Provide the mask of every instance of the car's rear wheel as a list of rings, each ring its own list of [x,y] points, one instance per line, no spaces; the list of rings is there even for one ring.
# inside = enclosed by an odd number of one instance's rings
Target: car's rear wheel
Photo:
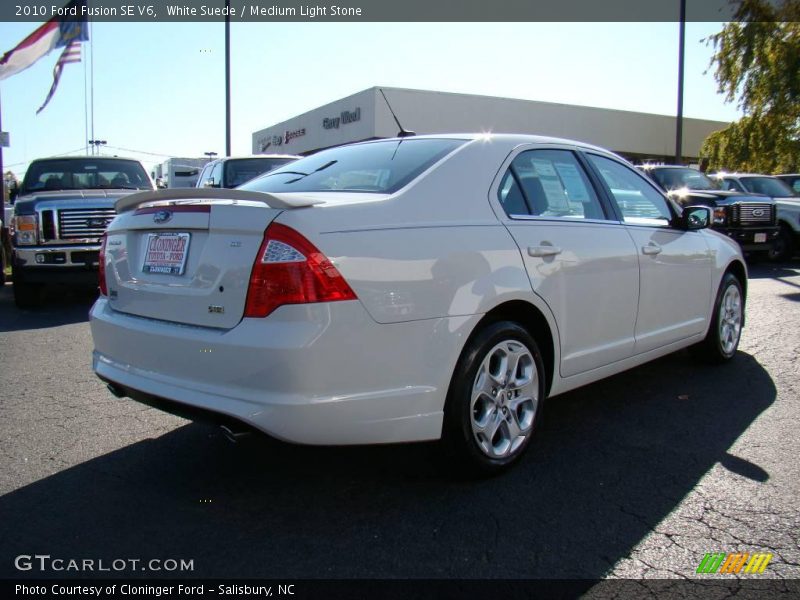
[[[744,318],[745,302],[741,284],[738,278],[729,271],[722,279],[715,302],[712,320],[706,337],[703,341],[692,348],[694,355],[714,363],[721,363],[730,360],[736,353],[740,339]]]
[[[520,458],[529,445],[537,429],[545,394],[545,375],[540,351],[535,341],[525,329],[513,322],[501,321],[489,324],[473,337],[463,351],[452,380],[445,409],[443,441],[448,457],[455,461],[460,472],[475,475],[490,475],[501,471]]]
[[[772,248],[768,254],[769,259],[776,262],[786,261],[792,258],[794,251],[794,240],[793,233],[789,226],[782,224],[778,236],[775,240]]]

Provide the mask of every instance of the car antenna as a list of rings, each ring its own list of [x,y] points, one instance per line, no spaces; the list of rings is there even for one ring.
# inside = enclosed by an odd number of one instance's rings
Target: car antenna
[[[400,138],[414,136],[417,134],[413,131],[405,130],[399,121],[392,108],[382,89],[378,88],[382,95],[390,111],[390,112],[399,128],[399,131],[397,135]]]

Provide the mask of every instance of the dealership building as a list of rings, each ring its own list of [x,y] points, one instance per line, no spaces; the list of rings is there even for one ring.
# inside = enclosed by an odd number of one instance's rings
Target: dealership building
[[[398,127],[381,93],[382,89],[404,129],[423,134],[478,132],[539,134],[583,141],[610,149],[634,161],[648,160],[674,163],[676,118],[672,116],[516,99],[409,89],[373,87],[330,103],[256,132],[252,135],[253,153],[310,154],[319,150],[347,143],[397,136]],[[711,133],[729,126],[724,122],[684,118],[682,147],[684,162],[697,162],[702,141]]]

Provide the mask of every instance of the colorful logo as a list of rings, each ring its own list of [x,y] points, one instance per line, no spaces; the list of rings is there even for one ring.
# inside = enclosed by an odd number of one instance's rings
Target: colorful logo
[[[717,553],[706,553],[699,565],[696,572],[701,573],[737,574],[741,573],[762,574],[773,557],[772,553],[729,553],[719,552]]]

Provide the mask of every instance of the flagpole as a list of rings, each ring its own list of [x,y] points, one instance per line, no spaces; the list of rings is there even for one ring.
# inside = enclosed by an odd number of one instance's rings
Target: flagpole
[[[93,40],[94,42],[93,23],[90,18],[88,21],[89,31],[90,66],[90,86],[91,108],[91,138],[89,139],[95,140],[94,121],[94,61]],[[93,146],[93,155],[95,146]]]
[[[88,84],[87,80],[88,74],[87,61],[83,60],[84,80],[84,131],[85,129],[84,140],[85,154],[89,155],[89,146],[88,142],[89,138],[88,125],[89,121],[88,112],[88,92],[87,88]]]
[[[0,207],[1,209],[5,200],[5,176],[3,164],[3,145],[0,141],[0,179],[3,183],[0,183]],[[4,130],[2,129],[1,102],[0,103],[0,134]],[[2,213],[0,213],[0,218],[4,217]],[[9,225],[4,223],[3,226],[5,227]]]

